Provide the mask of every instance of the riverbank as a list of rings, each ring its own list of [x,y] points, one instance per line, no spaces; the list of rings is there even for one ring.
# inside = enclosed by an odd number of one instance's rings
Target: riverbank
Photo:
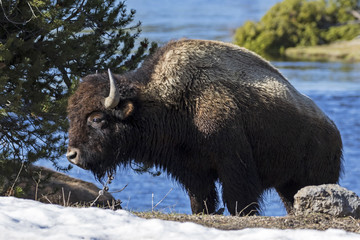
[[[199,215],[173,214],[165,214],[158,212],[133,212],[133,214],[139,217],[147,219],[156,219],[180,222],[191,222],[205,226],[223,230],[240,230],[248,228],[257,228],[280,229],[311,229],[316,230],[339,229],[349,232],[360,233],[360,219],[355,219],[351,217],[339,218],[321,214],[316,214],[309,216],[295,216],[289,215],[282,217],[251,216],[245,217],[238,217],[218,215]]]
[[[296,60],[322,61],[333,61],[356,62],[360,62],[360,38],[349,41],[345,41],[337,42],[327,45],[323,45],[307,47],[301,47],[289,48],[285,50],[285,57]]]

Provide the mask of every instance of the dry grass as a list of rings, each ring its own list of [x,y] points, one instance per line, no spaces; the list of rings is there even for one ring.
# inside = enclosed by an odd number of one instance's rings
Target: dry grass
[[[330,228],[338,229],[342,229],[349,232],[360,233],[360,220],[351,217],[337,218],[327,215],[316,214],[309,216],[296,216],[274,217],[257,216],[237,217],[218,215],[201,215],[169,214],[165,214],[158,212],[134,212],[135,215],[147,219],[158,219],[181,222],[192,222],[206,226],[224,230],[240,230],[246,228],[261,228],[284,229],[307,229],[326,230]]]
[[[351,41],[346,41],[338,42],[328,45],[324,45],[308,47],[300,47],[290,48],[286,49],[285,54],[288,57],[292,59],[304,60],[323,61],[335,61],[356,62],[360,62],[360,39],[355,39]]]

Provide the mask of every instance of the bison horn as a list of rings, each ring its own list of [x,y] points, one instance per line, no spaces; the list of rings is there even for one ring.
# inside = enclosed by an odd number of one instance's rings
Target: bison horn
[[[108,72],[110,84],[110,89],[109,96],[105,98],[104,105],[106,109],[110,109],[115,108],[118,104],[120,100],[120,96],[119,91],[115,83],[115,81],[109,68],[108,71]]]

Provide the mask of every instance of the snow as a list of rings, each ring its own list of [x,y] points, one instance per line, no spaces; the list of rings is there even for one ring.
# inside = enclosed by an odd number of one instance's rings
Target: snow
[[[339,239],[343,240],[356,239],[360,240],[360,234],[350,233],[340,230],[331,229],[326,231],[306,230],[288,230],[266,229],[261,228],[232,231],[217,230],[192,223],[183,223],[159,220],[155,219],[148,220],[137,217],[124,210],[119,210],[115,211],[96,208],[76,208],[64,207],[56,205],[45,204],[30,200],[19,199],[11,197],[0,197],[0,239],[57,239],[61,240],[72,239],[89,239],[93,240],[108,239],[205,239],[251,239],[255,240],[264,239],[280,239],[284,240],[293,239],[305,240],[320,239],[324,239],[328,240]]]

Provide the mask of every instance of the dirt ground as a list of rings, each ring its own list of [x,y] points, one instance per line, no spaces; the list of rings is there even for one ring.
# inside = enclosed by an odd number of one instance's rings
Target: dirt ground
[[[258,216],[238,217],[218,215],[196,215],[174,214],[165,214],[158,212],[134,212],[133,214],[146,219],[158,219],[181,222],[192,222],[206,226],[224,230],[240,230],[246,228],[262,228],[285,229],[307,229],[326,230],[330,228],[337,229],[342,229],[349,232],[360,233],[360,219],[355,219],[351,217],[337,218],[327,215],[315,214],[311,216],[295,216],[273,217]]]

